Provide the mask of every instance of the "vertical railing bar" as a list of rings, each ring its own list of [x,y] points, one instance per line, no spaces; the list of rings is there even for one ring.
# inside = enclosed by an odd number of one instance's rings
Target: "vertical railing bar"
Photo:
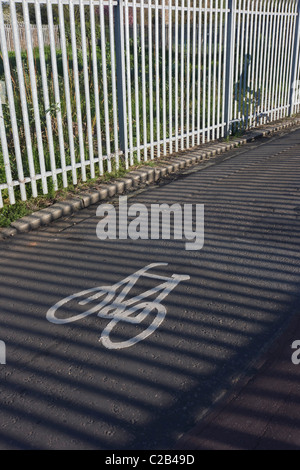
[[[222,130],[221,137],[223,137],[227,136],[226,110],[226,106],[227,84],[226,78],[227,64],[227,52],[228,30],[228,25],[229,23],[228,18],[228,14],[225,10],[224,13],[224,20],[225,18],[224,27],[224,37],[223,60],[223,73],[224,81],[223,79],[222,108]],[[226,5],[229,10],[229,5],[228,0],[226,0]],[[228,127],[228,131],[229,133],[229,129]]]
[[[250,96],[249,97],[249,105],[247,109],[248,121],[250,120],[250,127],[253,127],[253,110],[255,107],[253,106],[255,94],[254,89],[255,85],[254,84],[254,75],[256,63],[256,53],[257,47],[256,49],[257,31],[257,16],[255,6],[256,8],[256,0],[252,0],[251,5],[252,18],[251,27],[252,31],[252,35],[250,43],[251,67],[249,75],[249,81],[250,85],[249,92]]]
[[[159,41],[159,17],[158,0],[155,0],[155,59],[156,91],[156,127],[157,149],[157,158],[161,157],[160,156],[160,64]]]
[[[292,65],[291,74],[291,78],[289,86],[290,91],[289,102],[289,113],[290,117],[293,113],[294,109],[293,97],[294,99],[293,86],[294,85],[296,85],[297,72],[298,70],[297,66],[299,54],[300,34],[300,0],[298,0],[297,5],[297,17],[295,26],[294,41]]]
[[[181,95],[180,100],[181,106],[181,120],[180,118],[181,126],[181,150],[185,149],[184,148],[184,135],[185,131],[184,124],[184,103],[185,99],[184,68],[184,62],[185,54],[184,47],[185,39],[184,41],[185,35],[184,10],[184,1],[186,0],[181,0],[181,49],[180,56],[181,68],[180,72],[181,88]]]
[[[1,95],[0,97],[0,135],[2,150],[3,160],[4,166],[7,185],[9,200],[10,204],[15,204],[15,196],[14,192],[12,174],[11,170],[10,159],[7,140],[5,125],[2,106]],[[2,197],[0,203],[0,208],[3,207],[3,202]]]
[[[178,0],[175,0],[175,152],[179,152],[179,140],[178,142],[179,136],[179,106],[178,99],[179,101],[178,82],[179,71],[178,69],[179,65],[178,60],[178,50],[179,30],[178,32],[179,24],[179,17]]]
[[[298,75],[297,73],[296,78],[297,80],[297,77],[299,81],[300,60],[300,53],[299,55],[300,47],[300,32],[299,34],[298,49],[297,62],[297,66],[296,70],[298,70]],[[300,21],[300,6],[299,6],[297,15],[294,22],[295,33],[293,34],[297,35],[297,24],[296,26],[297,17],[299,17],[299,23]],[[290,106],[288,101],[289,97],[288,94],[288,90],[287,89],[286,96],[286,108],[289,112]],[[300,109],[300,102],[297,103],[296,107],[298,113]],[[297,13],[297,9],[298,5],[299,4],[295,5],[295,10]],[[290,18],[290,22],[292,22],[292,18]],[[300,80],[299,82],[298,80],[298,84],[300,84]],[[291,73],[292,75],[292,71],[291,69]],[[291,74],[291,78],[292,80],[292,76]],[[291,61],[293,60],[291,59],[290,59]],[[287,87],[288,89],[288,84]]]
[[[289,17],[289,22],[290,28],[288,52],[287,77],[287,83],[285,97],[285,105],[288,110],[288,115],[290,115],[291,109],[291,105],[290,94],[293,83],[293,67],[297,62],[296,69],[299,74],[299,63],[300,59],[299,55],[300,39],[300,4],[299,0],[296,1],[295,8],[296,18]],[[296,54],[297,59],[295,62],[293,59],[293,48],[294,42],[295,40],[298,45],[298,50]],[[291,3],[289,9],[291,11]],[[297,72],[295,76],[297,77]]]
[[[28,7],[28,3],[23,0],[22,4],[23,10],[23,14],[25,29],[25,35],[27,51],[27,56],[28,60],[30,81],[34,115],[36,136],[37,145],[42,186],[43,194],[48,194],[48,189],[46,173],[45,160],[41,125],[38,96],[36,79],[34,61],[32,46],[32,41],[30,23],[29,12]]]
[[[273,29],[273,4],[271,0],[270,4],[269,17],[269,29],[268,54],[266,72],[266,79],[265,100],[265,111],[269,117],[269,114],[270,104],[268,100],[270,86],[269,85],[270,70],[271,64],[271,56]]]
[[[64,9],[63,8],[62,1],[58,0],[58,7],[60,30],[60,39],[62,55],[63,67],[64,82],[65,96],[67,117],[70,152],[70,157],[71,161],[72,171],[73,184],[77,184],[77,177],[75,151],[73,129],[72,111],[71,106],[70,86],[69,81],[68,62],[66,46],[65,31]]]
[[[299,82],[300,76],[300,31],[299,34],[298,49],[297,62],[297,66],[296,70],[299,72],[296,75],[296,81],[298,78],[298,85],[300,85],[300,80]],[[296,13],[298,7],[298,13],[294,21],[294,25],[295,31],[294,33],[296,37],[297,35],[297,19],[299,15],[299,24],[300,22],[300,6],[296,5],[295,4],[295,9]],[[286,95],[286,107],[288,113],[290,109],[291,108],[289,100],[289,90],[287,90]],[[296,109],[295,111],[299,113],[300,109],[300,99],[296,105]],[[293,79],[292,72],[292,67],[291,65],[291,70],[290,85],[292,85],[291,79],[292,80]],[[298,99],[300,95],[300,91],[298,93]],[[292,63],[292,58],[291,61]]]
[[[116,31],[115,26],[119,27],[119,22],[117,18],[116,23],[114,26],[114,8],[113,0],[109,0],[109,26],[110,48],[110,60],[111,70],[112,92],[112,104],[113,124],[114,146],[115,161],[117,171],[119,168],[119,146],[118,123],[118,109],[122,108],[123,95],[124,89],[122,92],[122,97],[119,96],[119,100],[117,103],[117,91],[116,60],[115,53],[116,53],[114,36]],[[119,121],[119,125],[122,126],[124,123],[122,117]],[[120,8],[120,0],[119,0],[116,8]],[[121,74],[120,80],[122,81],[122,69]],[[119,116],[124,113],[119,112]],[[124,134],[124,130],[122,130],[122,134]]]
[[[136,133],[137,159],[139,163],[141,161],[140,142],[140,124],[139,101],[139,88],[138,65],[137,41],[137,11],[136,0],[133,0],[133,37],[134,59],[134,70],[135,92],[135,111]]]
[[[250,113],[252,121],[252,126],[256,128],[257,106],[257,86],[258,80],[259,54],[258,54],[260,43],[259,44],[260,26],[260,22],[261,16],[258,9],[259,0],[254,0],[254,6],[255,24],[253,44],[253,53],[254,57],[252,71],[252,77],[251,81],[252,85],[252,94],[251,109]]]
[[[262,102],[262,85],[263,87],[262,74],[263,64],[265,53],[264,43],[263,39],[265,34],[266,19],[264,14],[263,5],[263,0],[259,0],[259,9],[261,13],[260,15],[261,23],[260,47],[260,51],[258,55],[259,60],[258,85],[258,103],[257,112],[258,116],[257,120],[257,124],[260,124],[261,120],[260,114],[261,116]]]
[[[254,15],[250,13],[254,12],[253,5],[253,0],[249,1],[249,27],[250,31],[249,38],[249,48],[248,46],[249,64],[247,74],[247,82],[246,86],[247,86],[246,100],[247,104],[246,109],[246,120],[245,118],[246,126],[247,128],[251,127],[251,120],[249,123],[249,110],[250,106],[249,105],[251,102],[251,92],[252,94],[251,86],[251,82],[253,62],[253,27]]]
[[[279,88],[279,98],[282,108],[280,112],[280,118],[286,117],[289,111],[285,106],[284,99],[284,92],[286,84],[286,72],[287,58],[285,52],[287,47],[288,37],[288,32],[287,28],[289,17],[292,14],[293,8],[292,3],[289,4],[284,6],[285,11],[289,14],[284,17],[284,27],[282,40],[281,59],[281,64],[282,70],[280,74],[281,85]],[[293,5],[295,5],[295,2],[293,2]]]
[[[54,27],[53,20],[52,4],[47,0],[47,13],[49,29],[49,33],[51,56],[51,61],[53,78],[53,82],[55,103],[55,107],[57,123],[59,144],[61,167],[62,165],[62,171],[63,187],[68,187],[66,164],[65,154],[64,139],[62,119],[60,94],[58,73],[55,43]]]
[[[75,26],[75,22],[74,7],[73,0],[70,0],[69,9],[70,21],[71,39],[72,47],[73,69],[75,92],[76,109],[77,119],[78,136],[79,144],[80,159],[81,165],[81,174],[83,181],[86,181],[86,174],[85,155],[83,137],[82,117],[81,108],[80,90],[79,79],[78,63],[77,52],[77,44]]]
[[[271,62],[270,64],[269,89],[268,99],[269,103],[269,113],[271,117],[271,121],[272,121],[273,115],[273,84],[272,79],[273,81],[274,73],[274,62],[275,50],[277,46],[276,30],[277,19],[276,10],[276,5],[274,2],[273,7],[274,7],[273,11],[272,20],[273,18],[272,25],[272,39],[273,37],[272,46]],[[275,47],[273,47],[274,41],[275,43]],[[274,40],[276,38],[275,42]]]
[[[238,97],[239,73],[240,57],[240,46],[241,24],[241,11],[240,13],[238,6],[237,19],[237,33],[236,51],[235,74],[234,95],[234,106],[233,117],[234,119],[238,119],[238,102],[239,104]],[[235,132],[238,128],[240,124],[234,123],[233,128]]]
[[[173,154],[173,146],[172,142],[173,132],[173,113],[172,109],[173,89],[172,83],[173,79],[172,71],[173,67],[173,55],[172,32],[172,0],[169,0],[169,38],[168,42],[169,42],[168,46],[169,50],[169,83],[168,81],[169,87],[169,154]]]
[[[52,175],[53,188],[57,191],[58,187],[56,169],[55,153],[54,150],[53,135],[51,118],[49,92],[47,79],[46,60],[45,62],[44,41],[42,27],[40,4],[37,0],[35,0],[35,14],[37,26],[37,31],[39,47],[40,65],[43,91],[44,101],[44,106],[48,138],[49,154],[50,164]]]
[[[253,93],[254,112],[252,108],[252,122],[255,128],[257,126],[258,104],[257,97],[258,85],[259,63],[261,59],[259,55],[261,29],[262,12],[260,12],[259,7],[259,0],[255,0],[255,14],[256,18],[255,25],[255,32],[254,36],[255,44],[255,67],[253,67],[253,71],[252,82],[254,84]]]
[[[215,140],[216,130],[216,102],[217,78],[217,19],[218,15],[217,11],[218,7],[218,1],[216,0],[215,4],[214,23],[213,21],[214,29],[214,34],[213,55],[214,60],[213,73],[213,101],[212,108],[213,106],[212,113],[212,139]]]
[[[21,49],[18,28],[15,3],[13,0],[10,0],[10,6],[12,26],[15,50],[16,61],[18,77],[22,111],[26,145],[30,176],[31,180],[32,192],[33,197],[38,197],[37,188],[35,176],[35,171],[31,138],[30,129],[29,117],[28,113],[26,92],[24,80],[23,69],[21,54]]]
[[[245,22],[246,17],[245,12],[244,12],[246,8],[246,0],[243,0],[242,4],[242,0],[238,0],[236,1],[240,2],[240,7],[243,11],[243,13],[241,13],[241,17],[240,20],[242,24],[241,25],[241,43],[240,48],[239,71],[239,91],[238,110],[239,130],[243,129],[242,108],[243,98],[242,89],[243,69],[244,65],[244,61],[245,55],[244,56],[245,44],[244,38],[245,36],[245,26],[246,20]]]
[[[235,32],[236,0],[229,0],[228,3],[229,11],[228,16],[227,39],[226,43],[227,43],[226,49],[227,53],[226,62],[226,71],[225,88],[226,92],[224,109],[225,107],[225,116],[226,128],[225,135],[229,137],[230,131],[230,123],[232,114],[232,110],[233,80],[233,68],[234,46]]]
[[[207,11],[208,7],[207,4],[207,0],[205,0],[204,9],[204,46],[203,55],[204,53],[203,62],[203,89],[202,110],[202,119],[203,117],[202,126],[203,131],[202,138],[202,143],[205,143],[206,137],[205,133],[206,123],[206,92],[207,70]]]
[[[266,69],[268,49],[267,46],[267,41],[262,40],[262,44],[263,56],[261,68],[261,91],[260,104],[260,108],[259,112],[261,117],[260,120],[260,124],[263,124],[265,121],[265,98],[266,76]],[[265,38],[268,38],[269,23],[268,19],[268,10],[269,4],[267,3],[271,0],[262,1],[262,6],[264,14],[263,19],[264,29],[263,33]]]
[[[249,72],[249,56],[248,52],[249,38],[249,28],[250,16],[249,14],[250,0],[247,0],[247,6],[245,16],[246,14],[245,23],[246,23],[245,30],[245,39],[244,60],[243,83],[243,105],[242,109],[243,123],[243,128],[244,130],[248,128],[248,123],[246,120],[246,99],[248,93],[247,88],[247,80]]]
[[[275,47],[273,47],[272,64],[272,70],[270,91],[271,115],[271,121],[273,121],[276,115],[275,94],[275,86],[277,62],[278,50],[278,23],[280,18],[279,13],[280,0],[274,5],[274,38],[276,38],[275,45]]]
[[[300,50],[300,0],[295,0],[294,4],[296,9],[294,11],[296,16],[293,18],[288,16],[289,24],[289,32],[288,51],[291,51],[286,55],[288,56],[287,63],[286,80],[285,101],[285,105],[288,110],[288,116],[292,110],[291,107],[290,92],[292,91],[293,79],[293,66],[297,63],[296,69],[299,74],[300,56],[299,54]],[[297,51],[296,55],[297,59],[295,62],[293,59],[293,53],[292,51],[296,40],[297,47]],[[294,75],[297,76],[297,73]]]
[[[244,103],[245,95],[244,91],[245,67],[245,62],[247,46],[246,40],[247,28],[247,10],[246,6],[247,4],[247,0],[243,0],[242,17],[242,36],[241,47],[240,68],[240,72],[239,95],[239,103],[240,113],[239,115],[240,129],[244,129]],[[242,0],[239,1],[242,2]]]
[[[210,9],[209,18],[209,41],[208,54],[209,58],[208,75],[208,84],[207,103],[208,101],[207,110],[207,128],[210,129],[211,127],[211,115],[212,95],[211,97],[212,88],[211,84],[212,78],[212,30],[213,16],[212,9]],[[207,135],[207,142],[211,142],[210,141],[212,137],[212,133],[210,130]]]
[[[196,59],[196,0],[193,0],[193,20],[192,41],[192,125],[191,127],[193,132],[192,137],[192,147],[196,146],[195,145],[195,136],[194,132],[195,128],[195,87]]]
[[[91,34],[92,56],[93,75],[94,95],[96,122],[97,144],[99,163],[99,172],[102,176],[104,171],[103,166],[103,157],[101,129],[100,99],[99,92],[98,68],[97,61],[96,35],[95,14],[95,5],[93,1],[94,0],[90,0],[90,16]]]
[[[197,87],[197,145],[200,145],[201,125],[201,75],[202,53],[202,0],[199,0],[199,9],[198,32],[198,64]]]
[[[99,0],[100,24],[101,38],[100,36],[101,46],[101,58],[102,64],[103,86],[104,105],[105,125],[106,144],[107,162],[107,170],[109,173],[112,171],[111,160],[112,155],[111,154],[110,129],[110,124],[108,104],[108,87],[107,72],[106,49],[106,37],[105,30],[104,11],[104,7],[103,0]]]
[[[269,50],[268,45],[268,41],[270,41],[269,36],[269,25],[270,27],[269,14],[270,0],[268,0],[266,5],[265,16],[264,15],[266,28],[265,31],[265,37],[269,39],[265,43],[263,40],[264,48],[264,59],[263,70],[262,85],[261,104],[261,108],[264,115],[267,111],[266,106],[266,101],[267,79],[267,69],[266,71],[268,60]],[[262,120],[262,124],[266,122],[266,117],[264,116]]]
[[[144,161],[147,161],[147,116],[146,93],[146,83],[145,60],[145,27],[144,14],[145,16],[144,7],[144,0],[140,0],[140,4],[141,36],[141,53],[142,75],[142,95],[143,117],[143,129],[144,151]]]
[[[87,127],[88,143],[90,166],[90,175],[92,179],[95,178],[95,164],[94,159],[93,140],[92,131],[91,116],[90,93],[89,86],[88,65],[87,56],[86,37],[85,14],[85,7],[82,0],[79,0],[80,15],[81,37],[82,56],[83,64],[83,74],[84,82],[86,113]]]
[[[282,109],[280,115],[281,118],[285,117],[287,113],[287,109],[284,107],[285,103],[284,100],[285,94],[285,90],[287,86],[286,80],[286,76],[287,66],[288,57],[285,51],[288,51],[288,39],[289,35],[288,34],[289,16],[287,15],[284,19],[284,28],[282,46],[282,71],[280,79],[281,82],[280,100],[281,103],[283,108]],[[291,8],[291,2],[288,7],[288,11],[290,14]]]
[[[280,80],[280,84],[278,92],[278,103],[279,101],[281,107],[280,114],[280,120],[284,117],[286,113],[286,109],[284,107],[283,94],[285,78],[286,62],[286,58],[285,51],[287,40],[287,23],[288,15],[285,15],[283,19],[283,30],[282,34],[281,51],[281,63]],[[288,9],[286,4],[283,4],[283,8],[284,12],[288,13],[289,9]]]
[[[217,56],[218,56],[217,79],[217,102],[216,107],[217,105],[216,112],[216,138],[219,139],[220,137],[220,131],[221,117],[220,113],[221,109],[221,83],[222,77],[221,73],[222,55],[222,43],[221,36],[223,20],[222,15],[223,17],[223,12],[222,8],[223,2],[220,0],[220,7],[217,1],[217,7],[219,10],[219,20],[216,19],[216,25],[217,31],[219,27],[217,38],[218,52]]]
[[[284,5],[283,1],[280,1],[278,7],[278,24],[279,36],[277,48],[276,61],[276,68],[275,66],[276,71],[274,87],[275,88],[274,93],[275,105],[275,109],[278,109],[281,105],[280,101],[278,100],[279,82],[279,74],[282,69],[282,64],[281,60],[282,56],[281,51],[282,53],[282,34],[284,26],[283,25],[284,16],[281,14],[284,13],[283,9]],[[274,113],[274,115],[275,119],[279,119],[280,115],[280,111],[278,111]]]
[[[130,158],[130,165],[134,165],[133,150],[133,131],[132,120],[133,122],[132,113],[132,105],[131,86],[132,88],[131,81],[131,59],[130,42],[129,19],[129,15],[128,0],[125,0],[124,4],[125,8],[125,38],[126,54],[127,88],[128,113],[128,128],[129,136]]]
[[[152,0],[148,0],[148,49],[149,71],[149,110],[150,132],[150,157],[152,161],[154,158],[154,129],[153,106],[153,52],[152,29]]]
[[[125,168],[129,169],[128,152],[128,134],[127,113],[126,90],[126,72],[124,34],[124,15],[123,0],[118,0],[118,4],[115,10],[116,12],[116,39],[117,37],[119,42],[115,43],[116,61],[118,68],[121,72],[117,77],[118,93],[118,102],[119,124],[119,132],[121,149],[125,159]],[[119,169],[119,159],[117,159],[117,169]]]
[[[186,141],[186,148],[188,149],[190,146],[190,137],[189,139],[190,131],[190,25],[191,21],[190,12],[191,12],[190,3],[191,0],[187,0],[187,44],[186,48],[187,52],[186,59],[186,97],[186,136],[187,134]]]
[[[20,186],[21,200],[25,202],[27,198],[25,185],[24,180],[24,175],[22,159],[16,113],[12,84],[10,66],[6,37],[4,27],[4,22],[3,13],[2,2],[0,2],[0,43],[1,47],[5,78],[7,96],[10,112],[10,116],[13,138],[15,153],[17,168],[19,182]]]
[[[292,23],[292,18],[290,17],[291,27],[291,31],[289,45],[290,54],[288,54],[288,81],[287,79],[288,84],[286,94],[286,106],[291,110],[291,102],[289,99],[289,94],[291,90],[293,84],[292,79],[293,81],[293,69],[294,63],[292,50],[293,50],[294,41],[298,42],[298,67],[299,67],[299,63],[300,59],[299,55],[300,47],[300,9],[299,0],[297,0],[297,6],[295,5],[296,9],[295,14],[296,12],[296,18]],[[297,69],[299,74],[299,68],[295,68]]]
[[[163,153],[164,157],[167,153],[166,138],[166,129],[167,125],[166,112],[166,28],[165,17],[166,7],[165,0],[162,0],[162,102],[163,124]]]

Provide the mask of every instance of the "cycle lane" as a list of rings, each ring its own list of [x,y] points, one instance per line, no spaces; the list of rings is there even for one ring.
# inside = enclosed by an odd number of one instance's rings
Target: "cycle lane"
[[[257,354],[271,339],[295,308],[299,283],[299,219],[297,214],[299,183],[298,157],[299,133],[274,141],[272,150],[253,149],[251,155],[244,154],[202,172],[190,174],[179,180],[136,196],[131,200],[149,205],[153,203],[205,203],[205,246],[200,252],[186,252],[182,241],[132,240],[113,240],[102,242],[96,238],[97,217],[93,208],[37,232],[21,236],[3,243],[1,251],[1,334],[7,345],[7,364],[1,367],[1,428],[0,444],[2,448],[102,448],[106,449],[155,448],[170,448],[181,433],[203,416],[214,402],[225,394]],[[167,314],[160,326],[146,339],[126,349],[108,350],[98,339],[108,322],[94,314],[70,324],[56,325],[46,321],[46,312],[60,300],[82,290],[115,284],[152,263],[167,263],[157,271],[162,276],[182,275],[191,277],[178,285],[163,301]],[[130,338],[136,331],[136,327],[125,325],[117,334]],[[152,279],[135,288],[138,296],[152,286]],[[276,157],[271,156],[279,150],[287,152]]]

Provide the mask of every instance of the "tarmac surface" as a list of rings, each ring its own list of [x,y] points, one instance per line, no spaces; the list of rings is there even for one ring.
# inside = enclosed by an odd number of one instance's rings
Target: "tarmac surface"
[[[200,423],[182,437],[176,445],[176,449],[188,450],[300,450],[300,367],[298,359],[300,355],[296,349],[290,349],[296,338],[300,338],[300,319],[298,314],[293,320],[287,330],[279,338],[268,352],[258,362],[251,372],[251,376],[245,377],[232,393],[221,403]],[[294,364],[291,359],[293,353],[295,353],[298,364]]]
[[[291,362],[292,342],[300,339],[298,316],[300,308],[300,129],[260,141],[235,150],[216,160],[216,165],[203,169],[201,164],[161,185],[154,185],[130,198],[127,204],[142,203],[148,207],[155,203],[205,204],[205,245],[201,251],[185,251],[185,240],[99,240],[96,235],[97,224],[96,205],[36,231],[0,242],[0,340],[6,342],[8,364],[0,366],[0,449],[102,449],[106,450],[240,448],[300,448],[299,423],[299,393],[297,384],[300,368]],[[120,293],[128,284],[117,284],[150,265],[155,278],[140,276],[127,297],[139,296],[137,301],[142,307],[131,312],[131,321],[102,306],[101,316],[97,316],[100,301]],[[177,284],[173,284],[158,307],[143,317],[144,293],[169,279],[173,275],[185,276]],[[55,323],[49,321],[49,313],[63,321]],[[147,299],[157,303],[157,292]],[[138,334],[141,342],[132,341]]]

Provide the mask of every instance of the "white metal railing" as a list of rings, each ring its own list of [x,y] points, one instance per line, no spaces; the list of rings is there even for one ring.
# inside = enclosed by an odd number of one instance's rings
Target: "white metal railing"
[[[0,81],[5,82],[5,95],[0,102],[0,207],[54,190],[88,180],[133,164],[191,148],[236,132],[300,112],[297,82],[300,82],[299,61],[300,25],[298,0],[28,0],[0,0]]]

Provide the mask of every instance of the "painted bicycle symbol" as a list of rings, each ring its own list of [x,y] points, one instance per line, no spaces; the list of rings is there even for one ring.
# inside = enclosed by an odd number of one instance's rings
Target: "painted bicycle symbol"
[[[74,322],[93,314],[97,314],[99,317],[111,320],[102,332],[100,340],[105,347],[109,349],[120,349],[129,347],[143,340],[153,333],[161,324],[166,316],[167,310],[161,303],[178,284],[182,281],[191,279],[189,275],[178,275],[174,274],[170,277],[162,276],[149,272],[151,269],[169,265],[166,263],[154,263],[145,267],[112,286],[106,286],[98,287],[87,290],[71,295],[60,301],[48,310],[46,318],[49,321],[56,324],[65,324]],[[145,330],[128,340],[117,342],[111,340],[111,335],[115,330],[119,322],[123,322],[136,325],[146,320],[149,315],[152,320]],[[158,280],[162,282],[157,286],[129,299],[128,295],[137,282],[142,277]],[[75,299],[81,307],[90,304],[95,304],[83,312],[75,315],[68,318],[58,318],[59,311],[63,309]]]

